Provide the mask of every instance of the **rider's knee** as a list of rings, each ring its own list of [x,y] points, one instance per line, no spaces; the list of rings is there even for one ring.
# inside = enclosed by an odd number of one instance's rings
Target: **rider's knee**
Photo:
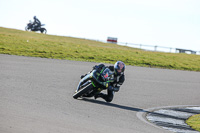
[[[111,102],[113,99],[113,97],[108,97],[106,100],[106,102]]]

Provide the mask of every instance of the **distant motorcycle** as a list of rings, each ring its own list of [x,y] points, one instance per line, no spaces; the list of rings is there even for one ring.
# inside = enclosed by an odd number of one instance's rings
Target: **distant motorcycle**
[[[108,83],[114,81],[114,73],[108,68],[104,68],[100,71],[96,70],[95,69],[91,71],[91,72],[87,74],[81,79],[73,96],[74,99],[76,99],[80,97],[92,97],[98,94],[103,90],[108,87]]]
[[[46,24],[43,24],[39,27],[36,28],[33,24],[32,22],[29,22],[25,28],[26,31],[40,31],[42,33],[46,34],[47,32],[47,30],[41,26],[43,26]]]

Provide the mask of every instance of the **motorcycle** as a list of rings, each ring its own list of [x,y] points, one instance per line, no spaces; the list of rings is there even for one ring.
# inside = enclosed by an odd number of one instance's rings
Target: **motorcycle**
[[[42,25],[40,27],[36,28],[35,27],[31,21],[30,21],[25,28],[26,31],[40,31],[42,33],[46,34],[47,32],[47,31],[45,28],[41,27],[46,25],[44,24],[40,24]]]
[[[90,72],[83,77],[80,81],[75,92],[73,96],[74,99],[85,97],[92,97],[98,94],[102,91],[108,88],[109,83],[113,82],[114,80],[114,73],[108,68],[104,68],[100,71],[95,69]]]

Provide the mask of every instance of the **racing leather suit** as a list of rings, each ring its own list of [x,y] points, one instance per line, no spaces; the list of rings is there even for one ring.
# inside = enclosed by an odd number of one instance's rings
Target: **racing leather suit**
[[[40,19],[34,18],[33,27],[35,29],[39,29],[41,26],[41,22],[38,20]]]
[[[95,99],[99,97],[103,98],[105,101],[110,102],[113,100],[114,94],[114,93],[119,91],[120,87],[123,83],[125,81],[125,77],[124,73],[120,75],[117,75],[115,72],[114,75],[114,82],[110,83],[110,84],[107,89],[107,94],[101,93],[100,93],[96,95],[95,94]],[[106,66],[103,64],[99,64],[98,66],[94,66],[93,69],[103,69],[101,68],[106,67],[108,68],[112,71],[114,72],[114,66]]]

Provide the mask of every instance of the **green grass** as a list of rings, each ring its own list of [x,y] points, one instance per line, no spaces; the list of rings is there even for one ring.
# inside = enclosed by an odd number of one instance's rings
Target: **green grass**
[[[198,55],[187,54],[171,53],[154,52],[146,51],[139,49],[116,45],[116,44],[103,43],[101,42],[83,39],[69,37],[48,35],[38,33],[22,31],[20,30],[11,29],[0,27],[0,54],[6,54],[26,56],[39,57],[46,58],[63,59],[81,61],[97,62],[108,63],[113,63],[119,60],[123,61],[127,65],[142,66],[149,67],[162,68],[182,70],[196,71],[200,71],[200,56]]]
[[[187,121],[186,119],[186,123],[192,127],[194,129],[198,131],[200,131],[200,114],[195,115],[191,116]]]

